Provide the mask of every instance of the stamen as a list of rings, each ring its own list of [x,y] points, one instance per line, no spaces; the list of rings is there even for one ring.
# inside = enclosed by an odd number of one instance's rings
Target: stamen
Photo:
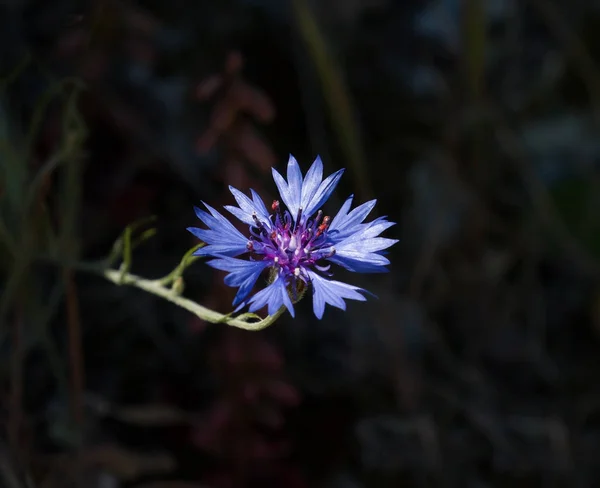
[[[323,222],[319,226],[317,230],[316,235],[317,237],[321,235],[325,231],[326,231],[329,226],[330,222],[330,216],[326,216],[323,218]]]
[[[272,203],[271,208],[274,212],[278,210],[280,206],[280,202],[278,200],[274,200]]]
[[[318,225],[323,214],[322,210],[318,210],[317,214],[314,220],[314,225],[316,226]]]
[[[300,225],[300,218],[301,220],[303,210],[302,207],[299,207],[295,221],[293,225],[293,232],[297,232],[296,231]]]
[[[258,218],[255,212],[252,215],[252,217],[257,227],[260,229],[261,233],[265,234],[266,236],[266,232],[267,232],[264,225]]]
[[[297,277],[300,275],[300,271],[301,271],[299,267],[296,267],[294,270],[294,276]]]
[[[303,211],[302,207],[299,207],[296,220],[296,226],[300,225],[300,220],[302,216]]]
[[[246,245],[246,248],[250,251],[254,250],[254,245],[253,241],[249,240]]]
[[[266,231],[264,231],[259,228],[254,227],[250,227],[249,230],[250,234],[252,235],[254,239],[253,238],[254,241],[261,240],[264,236]]]

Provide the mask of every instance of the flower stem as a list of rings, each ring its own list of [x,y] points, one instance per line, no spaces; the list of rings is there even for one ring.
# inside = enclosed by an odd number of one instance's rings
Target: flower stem
[[[76,270],[93,273],[101,276],[117,285],[125,285],[135,287],[162,298],[194,314],[205,321],[213,323],[221,323],[246,330],[253,331],[262,330],[273,324],[285,311],[285,307],[281,307],[276,313],[258,321],[249,321],[260,317],[255,314],[243,314],[238,317],[233,317],[216,312],[180,295],[173,289],[164,285],[164,280],[150,280],[127,272],[123,270],[105,269],[101,266],[91,263],[70,263],[69,266]]]

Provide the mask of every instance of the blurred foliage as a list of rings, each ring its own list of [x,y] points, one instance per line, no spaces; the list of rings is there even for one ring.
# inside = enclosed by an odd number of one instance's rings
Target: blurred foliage
[[[600,203],[599,199],[600,191],[599,181],[595,179],[572,178],[561,181],[554,186],[552,193],[561,217],[572,234],[583,247],[597,258],[600,258],[600,222],[596,210],[600,208]]]
[[[145,1],[93,0],[15,1],[0,3],[0,348],[0,411],[5,421],[0,447],[0,481],[5,487],[244,487],[541,486],[593,486],[598,483],[600,282],[599,8],[587,0],[405,0],[307,0]],[[389,275],[359,278],[379,299],[328,314],[317,322],[304,302],[293,322],[284,318],[266,331],[251,333],[209,323],[148,294],[38,259],[64,257],[91,262],[109,254],[116,239],[131,222],[156,214],[156,234],[137,249],[131,272],[151,278],[165,276],[195,242],[184,231],[194,220],[192,206],[203,200],[215,205],[231,203],[227,184],[273,196],[269,167],[283,165],[289,152],[308,165],[319,152],[328,170],[349,167],[336,199],[355,192],[359,203],[373,194],[381,211],[400,224],[390,230],[400,238]],[[184,296],[225,314],[234,295],[218,273],[198,262],[187,270]]]

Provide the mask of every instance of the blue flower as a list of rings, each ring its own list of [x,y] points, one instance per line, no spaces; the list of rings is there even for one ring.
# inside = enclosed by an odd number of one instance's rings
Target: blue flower
[[[294,317],[294,304],[309,287],[312,291],[314,313],[320,319],[323,315],[326,304],[345,310],[345,299],[365,301],[364,289],[330,279],[330,264],[334,263],[350,271],[364,273],[385,272],[389,261],[383,254],[384,250],[395,244],[398,240],[380,237],[381,233],[395,224],[381,217],[365,224],[364,220],[374,207],[377,200],[370,201],[350,210],[354,198],[349,196],[333,220],[319,209],[335,190],[344,170],[339,170],[323,180],[323,164],[318,156],[304,177],[295,158],[290,156],[287,169],[287,181],[273,168],[273,177],[285,208],[275,199],[269,210],[255,190],[251,190],[251,198],[233,187],[229,187],[238,206],[225,206],[226,210],[249,227],[247,237],[238,231],[222,214],[205,203],[206,211],[195,207],[196,216],[206,225],[206,229],[190,227],[189,231],[205,243],[195,254],[215,258],[206,263],[215,268],[228,272],[224,284],[239,288],[233,304],[238,310],[248,304],[251,312],[267,306],[270,316],[284,305]],[[248,299],[260,276],[269,271],[268,285]]]

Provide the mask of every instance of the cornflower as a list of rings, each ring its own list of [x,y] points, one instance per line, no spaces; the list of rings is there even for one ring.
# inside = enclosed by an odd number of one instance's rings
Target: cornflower
[[[333,219],[323,213],[321,208],[335,189],[343,173],[343,168],[323,180],[323,164],[318,156],[304,177],[295,158],[290,155],[287,168],[287,182],[273,167],[272,174],[285,208],[276,199],[268,209],[259,195],[251,189],[251,198],[233,187],[229,188],[238,205],[223,207],[230,213],[248,226],[248,236],[244,235],[217,210],[202,201],[207,211],[195,207],[196,216],[206,225],[206,229],[191,227],[187,230],[207,244],[194,253],[199,256],[214,257],[206,264],[228,273],[224,280],[226,285],[239,288],[233,302],[236,312],[248,304],[252,313],[266,306],[271,316],[283,305],[294,317],[294,305],[308,289],[312,289],[313,309],[317,318],[322,319],[326,303],[341,309],[346,310],[345,299],[364,301],[366,290],[352,285],[331,279],[331,264],[336,264],[352,272],[367,273],[385,272],[389,263],[383,252],[398,240],[380,237],[381,232],[396,224],[380,217],[368,223],[362,222],[376,205],[376,200],[371,200],[351,210],[353,195],[347,199]],[[248,298],[262,273],[268,273],[267,286]]]

